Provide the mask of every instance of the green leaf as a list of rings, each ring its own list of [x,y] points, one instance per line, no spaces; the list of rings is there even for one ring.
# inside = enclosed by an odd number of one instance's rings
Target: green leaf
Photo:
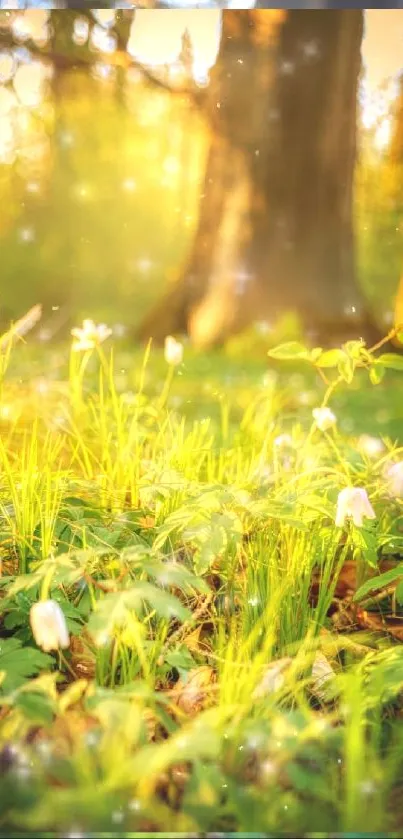
[[[180,672],[180,675],[194,668],[196,663],[189,650],[184,644],[178,649],[167,653],[165,657],[166,663]]]
[[[369,372],[369,377],[372,384],[376,385],[380,383],[384,377],[386,371],[384,366],[378,363],[371,365]]]
[[[378,357],[378,363],[382,364],[385,368],[401,371],[403,370],[403,355],[400,355],[392,353],[385,353]]]
[[[323,368],[335,368],[341,362],[346,358],[346,354],[340,349],[334,349],[323,352],[320,356],[315,362],[316,366]]]
[[[403,576],[403,562],[402,564],[383,573],[367,581],[358,589],[353,598],[354,601],[359,601],[372,592],[383,588],[389,585],[396,580]]]
[[[302,495],[298,499],[298,503],[305,507],[310,509],[326,517],[333,517],[333,508],[331,504],[325,499],[319,496],[311,495]]]
[[[396,600],[399,605],[403,605],[403,580],[398,583],[398,584],[395,590],[395,594]]]
[[[0,640],[0,672],[6,673],[0,688],[0,693],[11,692],[22,685],[27,678],[37,675],[41,670],[51,668],[54,662],[51,656],[31,647],[22,647],[21,641],[15,638],[11,638],[4,640]]]
[[[340,375],[348,384],[352,382],[354,374],[354,363],[351,358],[344,354],[344,358],[340,360],[337,366]]]
[[[364,355],[368,355],[368,351],[366,349],[363,341],[359,339],[360,340],[354,340],[348,341],[343,344],[343,348],[350,358],[357,360],[360,360]]]
[[[205,581],[188,569],[181,563],[150,561],[142,564],[143,570],[157,581],[160,585],[175,587],[187,592],[194,590],[203,593],[209,593],[209,588]]]
[[[371,527],[370,523],[367,521],[366,526],[359,528],[355,527],[352,536],[354,544],[363,554],[365,561],[371,568],[378,568],[378,558],[377,549],[378,545],[377,534]]]
[[[274,348],[268,352],[268,356],[275,359],[282,360],[302,359],[309,360],[310,356],[309,350],[300,342],[293,341],[285,343]]]
[[[50,723],[54,717],[56,709],[51,697],[42,692],[36,691],[25,691],[18,694],[14,702],[14,706],[20,709],[23,713],[26,719],[37,724],[45,725]]]
[[[311,350],[310,355],[310,359],[314,364],[323,354],[323,349],[320,347],[316,347]]]
[[[190,816],[201,831],[207,831],[211,825],[214,818],[220,809],[221,803],[221,791],[224,785],[225,777],[219,768],[213,764],[203,763],[196,761],[193,766],[191,776],[185,790],[183,800],[183,811]]]
[[[154,610],[159,617],[169,619],[174,617],[184,622],[191,618],[191,612],[183,606],[177,597],[145,581],[139,581],[129,589],[116,593],[108,594],[98,601],[96,610],[92,614],[88,622],[88,631],[98,637],[101,635],[112,636],[116,629],[124,629],[129,620],[131,611],[140,614],[143,610],[145,601],[153,611]]]

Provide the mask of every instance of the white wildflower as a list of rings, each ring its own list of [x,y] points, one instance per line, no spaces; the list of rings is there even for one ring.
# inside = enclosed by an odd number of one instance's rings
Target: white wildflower
[[[317,426],[321,431],[325,431],[332,427],[336,424],[336,417],[334,413],[327,407],[322,407],[320,408],[316,408],[312,410],[313,417]]]
[[[351,517],[355,526],[362,527],[364,517],[372,519],[376,518],[376,515],[369,500],[366,490],[364,488],[348,487],[340,491],[338,496],[335,523],[337,527],[342,527],[345,523],[346,518]]]
[[[396,497],[403,497],[403,460],[394,464],[387,469],[386,474],[386,478],[390,494]]]
[[[78,352],[91,350],[102,343],[112,334],[112,330],[104,324],[97,325],[90,319],[85,319],[81,328],[77,327],[72,329],[71,333],[75,340],[73,341],[72,350]]]
[[[164,349],[165,359],[169,365],[177,366],[182,363],[183,355],[183,344],[171,336],[166,336],[165,341],[165,347]]]
[[[36,644],[42,648],[45,652],[52,650],[63,649],[69,647],[69,634],[65,618],[62,609],[56,601],[50,599],[37,602],[31,607],[30,614],[30,622],[32,631]]]
[[[380,438],[365,434],[364,434],[359,437],[358,442],[361,449],[369,456],[376,456],[384,451],[385,446]]]

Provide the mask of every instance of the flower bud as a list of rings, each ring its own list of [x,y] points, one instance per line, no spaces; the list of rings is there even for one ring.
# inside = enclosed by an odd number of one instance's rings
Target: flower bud
[[[69,634],[64,614],[60,606],[56,601],[50,599],[48,600],[42,600],[32,605],[30,612],[30,622],[32,631],[36,644],[46,652],[53,650],[68,648],[69,644]]]

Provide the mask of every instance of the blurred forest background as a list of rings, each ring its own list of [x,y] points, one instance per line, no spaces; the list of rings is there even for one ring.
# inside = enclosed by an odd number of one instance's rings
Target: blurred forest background
[[[235,12],[212,9],[157,11],[150,9],[49,10],[45,9],[2,9],[0,17],[0,319],[3,326],[39,301],[46,311],[39,336],[44,340],[61,335],[75,322],[86,316],[115,325],[116,334],[133,333],[179,278],[194,244],[205,188],[205,176],[213,128],[199,104],[209,87],[209,77],[220,47],[223,15],[271,15],[271,12]],[[383,331],[391,323],[393,303],[403,263],[403,21],[401,11],[366,11],[358,94],[358,154],[353,201],[357,244],[358,282],[373,318]],[[249,122],[238,83],[231,81],[237,125]],[[257,89],[246,88],[258,114],[265,112]],[[239,296],[252,268],[238,269],[236,277]],[[237,66],[250,65],[253,55],[237,53]],[[255,319],[271,325],[269,305]],[[354,301],[343,301],[346,317],[354,314]],[[270,131],[270,117],[263,123],[265,132]],[[329,293],[328,308],[335,305]],[[259,158],[260,145],[252,153]]]

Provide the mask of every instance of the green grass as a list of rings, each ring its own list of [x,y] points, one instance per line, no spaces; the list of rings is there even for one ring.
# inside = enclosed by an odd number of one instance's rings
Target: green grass
[[[366,370],[356,370],[350,383],[342,381],[328,402],[338,418],[336,427],[323,432],[313,425],[311,409],[321,404],[327,388],[310,365],[269,360],[263,340],[246,357],[242,341],[219,354],[199,355],[186,346],[183,364],[170,372],[160,350],[140,351],[108,344],[87,356],[69,355],[69,347],[40,350],[29,344],[16,347],[4,366],[0,410],[0,828],[3,833],[69,835],[90,833],[189,832],[215,831],[280,835],[400,832],[403,822],[400,781],[403,765],[402,687],[403,651],[397,640],[400,616],[399,561],[403,553],[403,502],[389,494],[384,467],[402,458],[402,379],[391,369],[377,386],[370,385]],[[32,603],[49,597],[61,605],[70,633],[70,648],[48,653],[37,648],[28,620]],[[348,485],[365,487],[378,518],[357,526],[334,527],[338,492]],[[340,594],[336,584],[341,571],[354,562],[362,582],[393,556],[394,568],[387,580],[364,584],[362,604]],[[384,448],[374,455],[365,450],[361,434],[381,436]],[[337,607],[351,619],[344,632]]]

